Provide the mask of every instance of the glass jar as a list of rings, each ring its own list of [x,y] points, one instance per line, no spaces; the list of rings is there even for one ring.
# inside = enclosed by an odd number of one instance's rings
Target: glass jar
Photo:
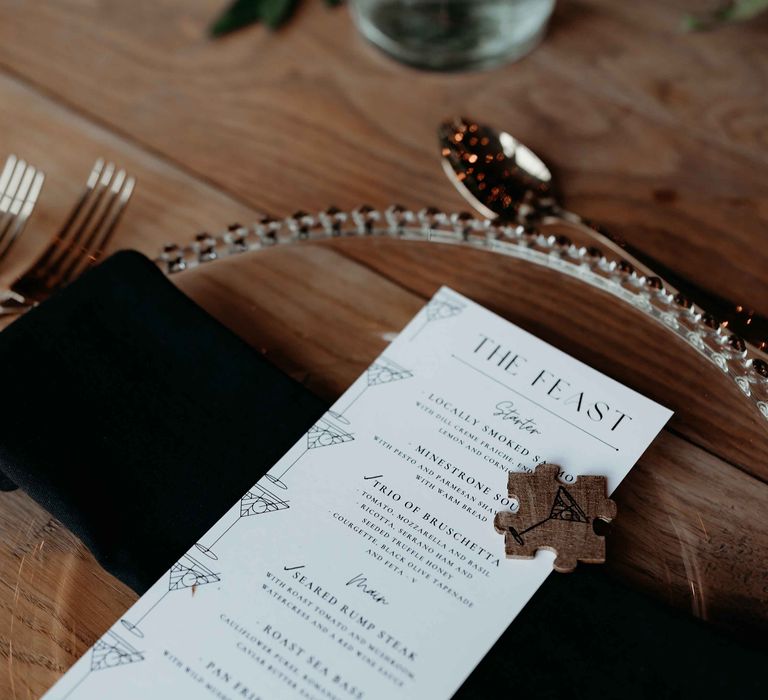
[[[352,13],[358,27],[364,36],[377,46],[400,61],[417,67],[438,70],[453,70],[484,67],[520,58],[538,45],[544,34],[547,22],[554,8],[555,0],[351,0]]]

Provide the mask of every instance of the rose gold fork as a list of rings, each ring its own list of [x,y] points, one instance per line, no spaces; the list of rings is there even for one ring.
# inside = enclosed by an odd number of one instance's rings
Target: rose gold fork
[[[44,181],[44,173],[33,166],[18,158],[14,155],[9,155],[0,174],[0,262],[6,256],[13,245],[24,231],[27,221],[31,215]]]
[[[14,282],[4,297],[0,298],[0,316],[22,313],[47,297],[51,292],[68,284],[99,260],[115,229],[133,192],[136,180],[122,169],[117,170],[114,164],[99,159],[95,163],[87,180],[86,187],[61,228],[46,249],[31,267]]]

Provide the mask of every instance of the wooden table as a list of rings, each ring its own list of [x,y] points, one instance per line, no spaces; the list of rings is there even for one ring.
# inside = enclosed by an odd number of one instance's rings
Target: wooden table
[[[450,211],[466,207],[441,173],[434,129],[443,117],[464,112],[510,130],[553,165],[568,207],[602,224],[696,285],[768,314],[768,179],[761,173],[768,160],[768,18],[703,34],[685,34],[678,29],[689,2],[561,2],[545,44],[522,62],[488,72],[446,75],[410,71],[377,53],[357,35],[345,10],[328,11],[318,2],[307,2],[291,24],[276,35],[258,27],[214,43],[205,38],[205,28],[222,4],[213,0],[1,2],[0,7],[0,150],[20,154],[46,171],[48,179],[24,244],[0,273],[3,282],[24,267],[64,219],[97,155],[110,157],[137,175],[140,184],[112,247],[133,247],[154,256],[164,242],[187,242],[199,230],[217,230],[231,221],[253,222],[262,211],[284,216],[294,211],[397,202],[418,209],[429,203]],[[294,347],[275,360],[326,397],[339,393],[444,277],[461,284],[484,270],[485,261],[470,254],[460,271],[442,252],[430,258],[433,269],[424,275],[413,248],[356,245],[279,251],[261,267],[260,295],[233,308],[230,293],[238,280],[208,275],[178,279],[182,287],[258,347]],[[736,502],[731,529],[695,522],[667,542],[619,529],[616,542],[648,551],[669,546],[669,564],[656,571],[641,570],[619,557],[617,572],[649,589],[666,576],[662,596],[704,618],[765,621],[768,479],[765,425],[747,416],[729,428],[717,424],[726,409],[698,409],[673,424],[654,453],[659,464],[683,450],[695,450],[696,476]],[[80,543],[23,493],[0,495],[0,683],[1,698],[37,698],[136,597],[100,569]],[[345,307],[331,328],[312,319],[312,302],[284,309],[285,320],[261,323],[285,294],[309,282],[321,287],[328,303],[337,303],[349,286],[362,291],[361,308],[372,309],[383,295],[390,301],[374,315]],[[574,328],[569,350],[632,385],[642,385],[632,367],[591,351],[584,329]],[[499,268],[473,290],[478,301],[506,313],[507,274]],[[637,497],[656,477],[641,464],[621,496],[630,512],[640,507]],[[366,323],[367,335],[340,359],[332,335]],[[672,398],[651,390],[653,397],[693,405],[707,392],[693,382]],[[740,594],[727,580],[739,556],[752,561]],[[515,319],[556,343],[562,338],[521,312]],[[685,475],[663,492],[672,500],[685,489]],[[311,336],[315,350],[309,359],[294,342]],[[734,534],[763,517],[754,538]],[[631,360],[635,338],[629,330],[622,353]],[[695,583],[723,580],[703,593]]]

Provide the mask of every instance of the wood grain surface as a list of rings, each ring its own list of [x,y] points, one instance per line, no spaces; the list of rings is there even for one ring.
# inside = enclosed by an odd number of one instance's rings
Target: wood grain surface
[[[344,8],[328,12],[320,2],[306,2],[293,22],[277,35],[258,27],[212,43],[204,29],[223,4],[212,0],[59,0],[43,3],[0,0],[0,152],[15,152],[44,169],[49,176],[22,246],[0,268],[0,284],[7,284],[57,230],[97,155],[127,166],[140,182],[112,247],[133,247],[154,255],[166,241],[186,242],[196,233],[258,216],[357,204],[465,207],[441,173],[435,133],[439,120],[459,112],[510,130],[552,164],[567,206],[618,233],[630,243],[697,285],[768,314],[768,95],[768,18],[703,34],[682,34],[679,20],[699,2],[560,2],[546,42],[522,62],[487,72],[445,75],[411,71],[381,56],[358,37]],[[608,565],[615,573],[690,613],[743,634],[764,631],[768,622],[768,429],[732,383],[667,333],[573,280],[485,253],[379,240],[351,240],[274,250],[177,276],[180,287],[280,366],[328,400],[341,393],[439,285],[446,283],[584,361],[676,410],[674,419],[614,495],[620,512],[609,539]],[[24,494],[0,494],[0,698],[37,698],[129,605],[136,596],[101,570],[81,544]]]

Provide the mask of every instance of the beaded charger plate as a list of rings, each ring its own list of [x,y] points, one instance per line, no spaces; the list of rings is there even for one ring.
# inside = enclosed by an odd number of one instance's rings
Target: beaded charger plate
[[[609,565],[619,574],[703,619],[742,630],[767,626],[766,588],[768,565],[768,532],[759,524],[768,506],[768,369],[764,354],[748,345],[687,300],[668,292],[662,280],[640,276],[628,265],[565,235],[546,222],[537,230],[495,224],[464,214],[449,214],[429,209],[414,213],[393,205],[384,211],[365,207],[346,213],[333,209],[314,215],[302,213],[280,220],[267,217],[251,226],[234,225],[217,235],[201,234],[187,246],[168,246],[156,261],[188,295],[317,394],[331,400],[342,392],[443,283],[608,375],[673,409],[676,415],[614,495],[620,511],[609,540]]]
[[[498,225],[463,214],[364,207],[348,213],[334,210],[279,219],[265,218],[249,226],[234,225],[218,234],[200,234],[186,246],[167,246],[155,261],[185,293],[280,367],[329,402],[342,393],[442,284],[449,286],[551,344],[675,411],[675,415],[614,494],[620,513],[608,537],[608,567],[619,576],[695,616],[743,634],[759,633],[768,627],[768,531],[764,525],[768,502],[768,369],[763,356],[685,300],[669,293],[661,280],[643,278],[620,260],[609,259],[583,241],[566,239],[556,223],[543,222],[538,230]],[[21,591],[56,589],[54,601],[21,597],[17,614],[29,620],[67,620],[78,620],[70,649],[62,649],[53,639],[39,654],[57,661],[51,669],[51,682],[125,611],[136,596],[101,570],[86,549],[40,509],[35,521],[29,522],[29,504],[18,495],[18,514],[10,506],[4,518],[24,517],[29,528],[15,543],[25,551],[16,586]],[[25,634],[21,624],[8,635],[14,640]]]

